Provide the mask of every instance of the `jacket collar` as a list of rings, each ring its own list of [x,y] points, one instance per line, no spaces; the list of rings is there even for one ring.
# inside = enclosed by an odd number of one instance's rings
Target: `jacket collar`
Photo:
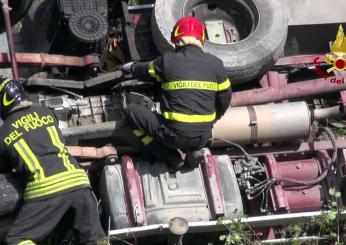
[[[184,45],[186,46],[177,47],[176,50],[177,52],[181,51],[183,52],[187,51],[198,52],[202,52],[204,51],[200,48],[194,45]]]

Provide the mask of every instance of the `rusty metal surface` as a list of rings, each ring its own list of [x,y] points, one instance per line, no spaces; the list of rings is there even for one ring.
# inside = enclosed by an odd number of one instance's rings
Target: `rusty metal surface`
[[[91,147],[68,146],[66,146],[66,147],[68,151],[72,156],[80,158],[95,159],[101,159],[111,156],[117,155],[117,149],[111,146],[105,146],[101,148]]]
[[[134,164],[130,156],[124,156],[121,161],[122,169],[122,174],[124,182],[124,186],[128,208],[129,216],[132,226],[140,226],[147,225],[146,212],[145,214],[144,200],[143,191],[140,177],[138,173],[135,168]]]
[[[99,60],[98,56],[92,55],[88,55],[80,57],[76,56],[72,56],[56,55],[41,53],[16,53],[15,56],[17,63],[21,66],[37,66],[44,67],[57,66],[82,67],[94,65],[99,66]],[[11,64],[12,58],[8,53],[0,53],[0,63],[1,67],[5,67]]]
[[[224,139],[243,144],[255,142],[281,141],[285,141],[293,139],[304,139],[309,137],[311,121],[310,110],[305,102],[296,102],[292,103],[271,104],[249,107],[253,110],[249,110],[248,107],[242,107],[230,108],[220,120],[216,122],[213,128],[213,139],[212,146],[217,147],[226,146],[226,144],[217,139]]]
[[[308,97],[319,96],[325,94],[346,90],[346,83],[342,84],[338,84],[332,83],[327,80],[323,79],[316,79],[312,80],[308,80],[303,82],[298,82],[289,84],[276,89],[272,87],[251,90],[249,91],[238,92],[233,94],[231,104],[232,107],[263,104],[272,102],[276,102],[289,99],[295,99]],[[337,77],[330,77],[329,80],[334,79],[340,79]]]
[[[325,54],[321,54],[319,55],[303,55],[291,56],[283,57],[278,60],[276,64],[276,66],[299,65],[297,64],[315,64],[313,63],[317,61],[321,62],[325,62]]]
[[[211,217],[213,219],[224,216],[225,214],[225,205],[224,196],[221,184],[220,174],[217,166],[217,162],[215,158],[211,154],[209,150],[205,149],[204,152],[204,159],[201,164],[201,167],[207,195]]]

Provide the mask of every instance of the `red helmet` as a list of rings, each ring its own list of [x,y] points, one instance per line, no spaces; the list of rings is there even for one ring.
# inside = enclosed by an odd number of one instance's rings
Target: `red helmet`
[[[184,37],[194,37],[198,40],[203,44],[204,44],[205,40],[205,28],[203,24],[196,18],[191,16],[187,16],[179,20],[174,27],[173,30],[171,34],[171,40],[174,44],[176,43]]]

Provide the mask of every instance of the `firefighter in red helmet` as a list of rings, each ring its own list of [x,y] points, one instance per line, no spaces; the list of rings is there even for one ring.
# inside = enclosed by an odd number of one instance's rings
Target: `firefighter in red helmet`
[[[174,27],[170,38],[175,47],[175,52],[167,52],[153,61],[144,63],[137,62],[125,64],[122,68],[127,72],[132,73],[134,77],[143,80],[151,79],[161,84],[160,114],[156,114],[137,104],[129,104],[126,110],[127,119],[134,130],[135,135],[141,138],[147,149],[157,158],[178,169],[185,164],[195,166],[199,161],[200,149],[206,145],[210,139],[212,127],[216,120],[220,119],[230,105],[232,91],[231,85],[221,60],[213,55],[202,51],[206,37],[204,25],[195,17],[189,16],[178,21]],[[184,162],[177,148],[186,153],[186,158]]]

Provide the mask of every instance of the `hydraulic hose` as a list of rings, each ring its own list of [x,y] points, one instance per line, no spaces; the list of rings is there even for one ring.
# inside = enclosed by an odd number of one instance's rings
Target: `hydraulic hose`
[[[333,153],[332,158],[329,165],[327,169],[323,171],[323,173],[317,178],[311,181],[301,181],[290,179],[281,178],[277,179],[276,178],[277,182],[284,182],[289,183],[302,185],[309,186],[314,185],[322,181],[326,177],[328,173],[334,165],[337,160],[337,151],[336,140],[335,136],[329,127],[322,127],[317,131],[315,139],[319,137],[322,133],[326,133],[332,143],[333,149]]]
[[[329,158],[330,163],[327,169],[323,171],[321,175],[315,179],[310,181],[301,181],[292,179],[280,178],[273,178],[268,180],[271,182],[271,185],[278,182],[282,182],[300,185],[309,186],[314,185],[320,182],[325,179],[332,167],[335,163],[337,159],[337,151],[336,140],[335,136],[329,127],[322,127],[317,131],[315,139],[319,137],[322,133],[326,133],[332,143],[333,149],[333,154],[331,160]],[[245,149],[238,144],[235,143],[221,138],[216,138],[216,140],[219,140],[229,144],[238,148],[242,151],[247,159],[255,159],[251,155],[247,153]]]

